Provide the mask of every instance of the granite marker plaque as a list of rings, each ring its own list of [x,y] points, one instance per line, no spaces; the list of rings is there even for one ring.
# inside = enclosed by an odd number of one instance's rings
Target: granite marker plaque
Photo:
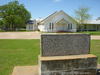
[[[75,34],[77,33],[73,34],[72,33],[70,34],[42,34],[41,37],[41,56],[59,56],[72,55],[87,54],[89,53],[90,47],[90,35],[88,34]]]

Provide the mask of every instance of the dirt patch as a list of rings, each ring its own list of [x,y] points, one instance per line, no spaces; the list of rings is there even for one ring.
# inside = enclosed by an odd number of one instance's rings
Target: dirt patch
[[[100,40],[100,35],[93,35],[92,34],[91,39]]]
[[[42,33],[36,32],[0,32],[0,39],[40,39],[40,34]]]
[[[39,32],[0,32],[0,39],[40,39],[40,37],[41,33]],[[92,39],[100,40],[100,35],[92,35],[91,38]]]

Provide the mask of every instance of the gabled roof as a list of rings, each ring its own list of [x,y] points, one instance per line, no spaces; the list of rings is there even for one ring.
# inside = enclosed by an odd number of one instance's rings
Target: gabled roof
[[[66,13],[62,10],[58,12],[63,12],[65,14],[72,20],[77,23],[77,21]]]
[[[63,18],[61,19],[58,21],[57,20],[57,24],[59,22],[63,22],[66,23],[64,22],[68,23],[70,23]]]
[[[47,17],[40,22],[42,22],[51,17],[59,13],[63,13],[67,15],[69,18],[75,22],[77,22],[77,21],[67,14],[62,10],[61,11],[57,11]]]
[[[54,15],[58,13],[57,11],[47,17],[41,21],[41,22],[45,20]]]

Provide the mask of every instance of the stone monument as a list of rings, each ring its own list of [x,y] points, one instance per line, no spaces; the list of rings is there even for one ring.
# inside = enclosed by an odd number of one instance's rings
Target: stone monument
[[[76,34],[71,33],[67,34],[51,33],[53,34],[47,33],[49,34],[42,34],[41,37],[41,53],[39,57],[39,64],[40,68],[39,69],[40,73],[38,74],[43,75],[96,75],[97,63],[97,57],[95,55],[91,54],[90,53],[90,35],[88,34],[78,34],[74,33]]]

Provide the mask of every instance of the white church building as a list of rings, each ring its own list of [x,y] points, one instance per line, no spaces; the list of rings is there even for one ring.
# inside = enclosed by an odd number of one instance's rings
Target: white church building
[[[33,22],[32,23],[28,23],[26,27],[26,30],[35,30],[33,31],[38,30],[42,32],[60,32],[64,31],[71,32],[76,32],[77,28],[77,22],[70,16],[63,11],[58,11],[54,13],[42,20],[33,20]]]

